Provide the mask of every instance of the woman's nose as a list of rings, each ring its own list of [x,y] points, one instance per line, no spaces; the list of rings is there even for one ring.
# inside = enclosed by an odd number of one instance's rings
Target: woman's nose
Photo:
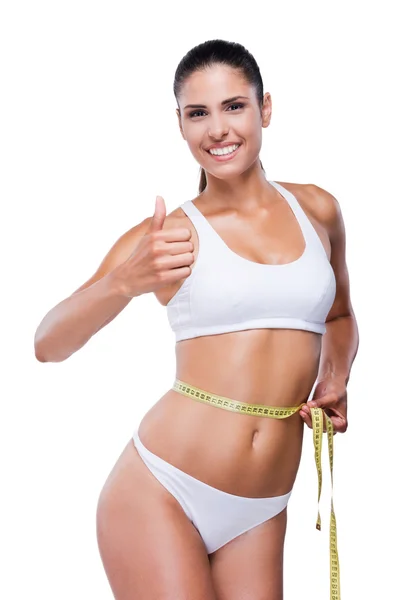
[[[227,124],[222,117],[218,116],[219,117],[214,117],[211,121],[209,125],[208,133],[210,137],[215,138],[221,138],[225,136],[228,132],[229,128]]]

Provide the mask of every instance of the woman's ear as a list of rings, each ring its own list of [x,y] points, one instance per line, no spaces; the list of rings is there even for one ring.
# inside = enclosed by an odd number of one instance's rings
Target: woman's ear
[[[262,127],[265,128],[270,124],[271,117],[272,111],[272,102],[270,92],[269,94],[268,92],[264,94],[263,100],[263,104],[261,112],[262,112]]]

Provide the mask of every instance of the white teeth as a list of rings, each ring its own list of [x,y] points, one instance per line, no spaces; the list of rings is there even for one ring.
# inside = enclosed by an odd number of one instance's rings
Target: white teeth
[[[233,145],[222,148],[214,148],[209,150],[210,153],[214,155],[224,155],[229,154],[235,151],[239,146],[238,143],[237,145]]]

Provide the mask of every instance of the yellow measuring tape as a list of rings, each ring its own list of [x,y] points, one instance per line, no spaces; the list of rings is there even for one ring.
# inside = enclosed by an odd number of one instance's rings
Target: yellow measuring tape
[[[318,511],[316,528],[321,531],[321,522],[319,506],[322,484],[322,465],[321,460],[323,425],[324,415],[326,421],[331,479],[331,506],[330,529],[330,600],[340,600],[340,575],[337,545],[337,530],[333,502],[333,426],[330,417],[324,413],[321,408],[310,407],[312,420],[313,438],[315,453],[315,461],[318,477]],[[176,379],[173,385],[174,390],[197,401],[205,403],[234,412],[278,419],[286,418],[298,412],[306,403],[301,404],[295,407],[273,407],[257,404],[251,404],[216,395]]]

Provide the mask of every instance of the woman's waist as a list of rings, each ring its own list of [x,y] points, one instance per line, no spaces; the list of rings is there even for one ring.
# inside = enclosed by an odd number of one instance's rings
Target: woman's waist
[[[228,361],[221,360],[219,364],[210,363],[206,360],[201,363],[177,363],[176,374],[171,386],[172,390],[182,392],[182,384],[187,384],[188,389],[193,388],[213,397],[222,397],[245,405],[282,406],[296,406],[307,400],[317,376],[318,370],[318,360],[301,367],[283,362],[277,366],[254,364],[239,367],[230,365]]]
[[[278,495],[291,489],[300,459],[303,431],[303,423],[298,412],[282,420],[246,414],[237,414],[233,411],[223,410],[215,405],[198,402],[171,389],[150,409],[141,422],[139,432],[142,442],[155,454],[187,473],[218,488],[228,492],[246,496],[258,496]]]

